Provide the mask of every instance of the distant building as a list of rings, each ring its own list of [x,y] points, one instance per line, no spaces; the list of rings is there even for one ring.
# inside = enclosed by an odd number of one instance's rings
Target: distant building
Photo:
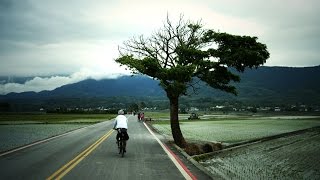
[[[199,111],[199,109],[195,107],[190,107],[190,111]]]
[[[282,110],[278,107],[275,107],[274,111],[276,112],[280,112]]]

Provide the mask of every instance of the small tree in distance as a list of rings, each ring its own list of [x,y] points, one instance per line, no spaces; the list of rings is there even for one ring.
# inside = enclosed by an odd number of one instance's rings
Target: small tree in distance
[[[117,62],[128,67],[134,74],[144,74],[160,81],[160,85],[164,90],[170,102],[170,120],[173,139],[177,145],[183,148],[187,145],[181,131],[178,118],[179,98],[182,95],[187,95],[187,89],[194,86],[193,79],[197,78],[214,88],[237,95],[235,87],[229,84],[231,81],[240,82],[240,77],[229,70],[233,68],[239,72],[243,72],[247,68],[255,68],[265,63],[269,56],[266,45],[258,42],[256,37],[232,35],[230,34],[217,32],[210,29],[204,29],[200,22],[192,22],[189,20],[185,21],[181,15],[175,26],[167,16],[167,18],[162,28],[160,29],[151,36],[146,38],[142,35],[124,42],[123,46],[119,46],[120,57],[115,60]]]

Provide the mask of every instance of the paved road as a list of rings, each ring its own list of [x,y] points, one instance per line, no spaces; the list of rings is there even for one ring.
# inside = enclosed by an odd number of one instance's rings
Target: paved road
[[[148,130],[143,123],[138,122],[135,116],[129,116],[129,132],[130,139],[127,144],[127,152],[124,158],[121,158],[117,151],[115,140],[116,133],[112,130],[112,122],[110,121],[97,124],[81,129],[55,139],[9,154],[0,157],[0,179],[57,179],[61,178],[66,179],[127,179],[133,180],[148,179],[159,179],[174,180],[185,179],[191,176],[200,179],[207,179],[208,177],[197,170],[194,176],[186,174],[184,170],[179,170],[178,167],[182,168],[174,163],[156,139]],[[196,169],[186,161],[186,166],[182,165],[182,167]]]

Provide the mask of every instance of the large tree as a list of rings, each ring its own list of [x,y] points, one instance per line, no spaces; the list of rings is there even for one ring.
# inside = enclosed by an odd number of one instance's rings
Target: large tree
[[[258,42],[256,37],[233,35],[215,31],[211,29],[204,29],[200,22],[192,22],[180,16],[179,20],[174,24],[168,17],[164,23],[163,27],[149,37],[139,36],[126,41],[119,47],[120,57],[115,60],[117,62],[128,67],[134,73],[147,75],[155,79],[159,80],[161,85],[170,101],[170,116],[172,135],[176,144],[181,147],[186,147],[186,142],[181,132],[179,122],[178,116],[179,96],[187,94],[189,88],[194,86],[193,80],[197,78],[214,88],[230,93],[237,94],[236,89],[230,82],[240,82],[240,77],[233,71],[243,72],[247,68],[255,68],[265,63],[269,56],[266,45]]]

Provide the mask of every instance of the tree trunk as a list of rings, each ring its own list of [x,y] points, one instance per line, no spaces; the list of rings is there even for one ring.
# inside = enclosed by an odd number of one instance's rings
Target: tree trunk
[[[186,147],[186,142],[182,134],[179,123],[178,114],[178,97],[169,97],[168,95],[170,102],[170,118],[172,134],[174,141],[179,147],[184,148]]]

